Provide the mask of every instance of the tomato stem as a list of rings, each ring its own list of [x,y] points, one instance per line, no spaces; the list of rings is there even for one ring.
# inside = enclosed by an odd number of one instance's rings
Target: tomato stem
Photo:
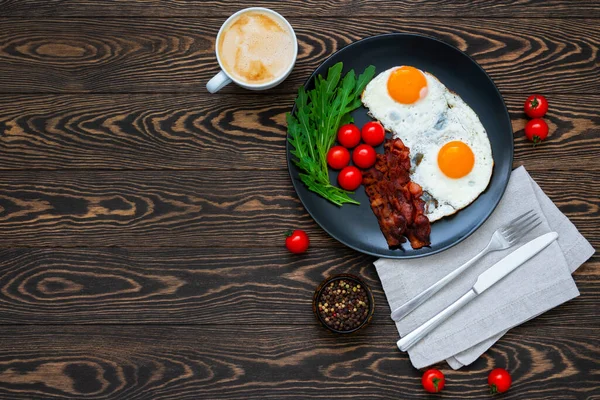
[[[435,391],[436,393],[439,392],[439,383],[441,380],[440,378],[434,377],[432,380],[433,386],[434,384]]]
[[[286,230],[284,234],[286,238],[292,236],[293,232],[292,230]]]
[[[490,387],[490,392],[491,394],[495,394],[498,393],[498,390],[496,385],[495,384],[491,384]]]
[[[531,105],[532,109],[536,109],[539,103],[539,102],[536,96],[534,96],[534,97],[530,103],[531,103]]]

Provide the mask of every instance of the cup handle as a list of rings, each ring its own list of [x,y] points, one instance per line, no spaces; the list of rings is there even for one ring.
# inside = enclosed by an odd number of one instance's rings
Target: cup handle
[[[233,81],[226,75],[224,71],[221,70],[219,73],[209,80],[209,81],[206,85],[207,90],[211,93],[215,93]]]

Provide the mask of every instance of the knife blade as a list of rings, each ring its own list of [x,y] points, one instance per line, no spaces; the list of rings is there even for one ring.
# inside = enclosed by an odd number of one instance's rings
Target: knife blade
[[[509,274],[521,265],[537,254],[551,243],[558,238],[558,233],[554,232],[550,232],[530,241],[515,251],[508,255],[479,275],[472,289],[478,294],[482,293],[490,287]]]
[[[471,289],[455,302],[420,326],[396,342],[398,347],[402,351],[406,351],[419,341],[440,324],[468,303],[530,259],[540,252],[558,238],[558,233],[554,232],[550,232],[530,241],[499,261],[479,275],[475,283]]]

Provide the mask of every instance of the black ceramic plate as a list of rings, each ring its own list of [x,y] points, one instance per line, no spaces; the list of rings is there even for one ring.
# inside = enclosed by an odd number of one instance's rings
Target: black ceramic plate
[[[298,177],[298,170],[291,159],[289,142],[287,148],[288,165],[294,187],[305,208],[318,224],[334,238],[346,245],[363,253],[390,258],[410,258],[426,256],[445,250],[468,237],[489,217],[503,195],[512,169],[513,153],[513,139],[511,121],[502,97],[492,80],[475,61],[455,47],[433,38],[409,34],[388,34],[364,39],[349,45],[335,53],[317,68],[305,84],[307,89],[313,88],[315,75],[319,74],[326,76],[328,68],[340,61],[344,63],[344,73],[353,68],[358,74],[371,64],[375,65],[377,74],[393,66],[410,65],[431,73],[450,89],[455,92],[477,113],[489,136],[495,165],[489,187],[470,205],[454,215],[432,223],[431,246],[415,250],[406,242],[402,249],[390,250],[381,231],[362,186],[355,193],[354,197],[361,202],[360,206],[349,204],[339,207],[307,189]],[[365,108],[361,107],[352,113],[356,124],[360,127],[370,119]],[[337,173],[330,170],[330,180],[336,183]],[[375,150],[379,153],[384,152],[381,146]]]

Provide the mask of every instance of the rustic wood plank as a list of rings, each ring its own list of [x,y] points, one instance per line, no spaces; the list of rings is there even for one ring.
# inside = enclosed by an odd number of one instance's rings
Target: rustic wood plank
[[[287,168],[285,149],[285,113],[290,111],[294,98],[293,94],[268,95],[256,94],[241,96],[228,94],[211,97],[200,94],[173,95],[169,94],[113,94],[75,95],[8,95],[0,98],[0,170],[50,169],[193,169],[226,170],[237,169],[259,170]],[[512,119],[516,140],[515,163],[526,163],[528,168],[547,168],[551,166],[577,165],[582,169],[600,169],[597,152],[600,147],[600,95],[548,95],[551,107],[546,119],[550,123],[551,135],[549,141],[534,149],[525,139],[522,130],[527,120],[522,109],[527,93],[505,95]]]
[[[393,326],[375,324],[355,335],[339,338],[317,327],[279,326],[257,326],[241,323],[233,326],[211,327],[94,326],[86,327],[6,327],[0,330],[0,341],[12,345],[0,347],[0,400],[80,398],[93,399],[114,398],[168,400],[207,399],[394,399],[432,399],[420,386],[421,372],[411,366],[406,355],[395,348],[396,333]],[[600,396],[600,389],[597,384],[597,361],[600,357],[600,342],[597,335],[598,324],[574,330],[565,325],[546,331],[525,325],[515,329],[471,366],[457,372],[440,365],[448,380],[442,397],[480,400],[488,397],[487,376],[491,368],[501,366],[509,369],[514,377],[513,386],[502,398],[507,400],[594,399]]]
[[[222,251],[188,248],[160,249],[104,249],[100,248],[70,249],[53,248],[41,249],[8,249],[0,251],[0,325],[21,324],[165,324],[206,325],[239,324],[241,314],[246,325],[316,325],[311,306],[313,291],[325,277],[340,273],[351,273],[362,277],[374,292],[376,308],[374,318],[378,324],[394,324],[388,316],[390,311],[373,264],[375,259],[346,248],[311,248],[303,257],[290,254],[282,248],[246,249],[233,248]],[[578,325],[579,321],[600,325],[597,309],[600,302],[600,256],[595,256],[574,275],[582,296],[534,319],[534,325],[547,330],[566,325]]]
[[[286,171],[277,171],[258,174],[252,171],[118,172],[88,171],[62,172],[22,171],[0,174],[0,238],[9,239],[0,246],[49,245],[58,243],[68,246],[140,246],[144,247],[167,246],[235,247],[240,246],[282,246],[284,232],[291,228],[306,229],[314,240],[315,245],[336,243],[324,235],[304,210],[296,196]]]
[[[246,323],[267,324],[315,324],[311,308],[312,293],[319,282],[331,274],[350,272],[363,276],[376,291],[376,303],[382,314],[385,309],[385,299],[372,263],[373,258],[345,248],[312,249],[304,256],[294,256],[282,248],[248,249],[233,248],[220,251],[209,249],[13,249],[0,251],[0,324],[27,323],[41,324],[56,323],[91,323],[236,324],[243,313]],[[234,307],[237,313],[228,312]]]
[[[350,13],[356,17],[383,16],[411,17],[428,16],[489,17],[512,17],[517,16],[540,17],[600,17],[600,8],[594,0],[548,0],[544,1],[528,0],[523,1],[467,0],[454,1],[436,0],[393,1],[379,0],[362,1],[350,0],[298,0],[286,1],[284,5],[280,0],[266,0],[260,2],[260,6],[273,9],[287,16],[334,16],[347,17]],[[253,0],[224,1],[212,0],[158,0],[130,1],[74,0],[70,1],[54,0],[0,0],[0,16],[43,17],[114,17],[141,16],[150,17],[193,16],[197,17],[216,16],[226,17],[243,8],[257,6],[257,2]]]
[[[282,245],[282,233],[291,228],[306,229],[311,237],[313,246],[330,246],[336,243],[322,232],[305,211],[297,198],[286,171],[223,171],[125,171],[121,172],[91,171],[7,171],[0,175],[0,247],[23,246],[117,246],[244,247],[278,247]],[[533,177],[554,202],[567,214],[589,240],[600,240],[600,234],[597,228],[600,217],[599,199],[600,187],[596,172],[569,168],[565,165],[563,169],[541,170],[531,171]]]
[[[295,95],[264,96],[260,95],[242,96],[225,95],[212,97],[201,94],[171,95],[110,95],[10,95],[0,99],[0,169],[93,169],[285,169],[287,165],[285,155],[285,113],[290,111]]]
[[[144,19],[6,19],[0,20],[0,92],[205,92],[205,82],[218,71],[214,50],[214,40],[223,18],[194,19],[190,18]],[[528,19],[374,18],[366,25],[361,19],[338,19],[290,18],[291,23],[296,27],[300,43],[298,64],[287,81],[271,92],[293,92],[328,55],[348,44],[361,38],[394,31],[419,33],[436,37],[455,45],[475,58],[489,72],[502,91],[574,93],[598,93],[600,89],[600,75],[598,71],[598,54],[600,27],[595,19]],[[231,86],[226,92],[240,92],[244,90]]]

